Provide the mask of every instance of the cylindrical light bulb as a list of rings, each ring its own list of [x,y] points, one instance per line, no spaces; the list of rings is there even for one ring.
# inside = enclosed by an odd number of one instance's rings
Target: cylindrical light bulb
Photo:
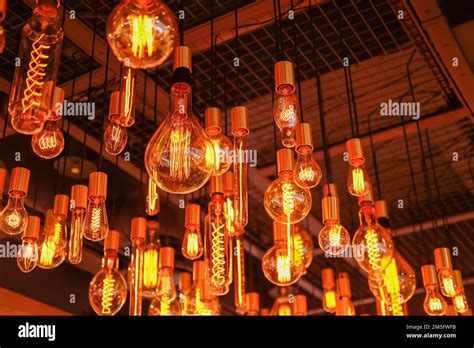
[[[161,302],[170,303],[177,297],[177,293],[174,280],[174,249],[170,247],[161,247],[159,255],[159,267],[158,282],[156,292],[156,296]]]
[[[182,246],[181,250],[184,257],[188,259],[193,260],[197,259],[202,256],[203,250],[202,238],[200,230],[200,206],[197,204],[187,204],[185,208],[185,231],[183,239]]]
[[[433,316],[442,316],[446,314],[447,308],[447,303],[438,291],[438,283],[437,278],[436,269],[434,265],[425,265],[421,267],[423,282],[426,292],[426,296],[423,305],[425,311],[428,315]]]
[[[142,296],[143,276],[144,256],[144,252],[147,224],[146,218],[141,217],[132,218],[131,225],[131,231],[132,251],[130,265],[130,300],[129,315],[134,316],[138,316],[142,315]]]
[[[232,141],[222,132],[222,115],[220,110],[216,107],[210,107],[205,110],[205,128],[213,146],[215,158],[215,162],[213,175],[221,175],[228,171],[231,165],[231,161],[229,161],[230,154],[233,147]]]
[[[37,242],[39,235],[40,225],[40,221],[39,217],[33,216],[29,216],[28,221],[28,226],[22,238],[22,244],[19,250],[18,249],[17,261],[19,268],[22,272],[27,273],[31,271],[36,267],[38,259],[38,247]]]
[[[347,141],[346,143],[348,155],[348,161],[350,166],[349,171],[347,186],[349,193],[354,196],[361,196],[366,194],[370,186],[370,182],[368,177],[367,172],[364,166],[365,160],[363,149],[361,141],[357,138],[354,138]]]
[[[159,222],[151,220],[147,222],[147,242],[144,251],[143,281],[142,295],[147,298],[151,298],[155,296],[156,288],[158,283],[159,257],[159,251],[161,247],[161,243],[159,237]]]
[[[30,172],[28,169],[21,167],[17,167],[12,169],[9,190],[8,192],[9,196],[7,205],[5,206],[0,214],[0,230],[9,235],[16,235],[24,232],[27,226],[28,220],[28,214],[24,206],[24,201],[28,191]]]
[[[245,276],[245,254],[243,238],[242,236],[235,236],[235,244],[233,253],[234,291],[234,301],[236,308],[236,312],[240,314],[244,314],[247,310],[246,305],[246,299]]]
[[[68,258],[70,263],[75,264],[80,263],[82,259],[83,241],[82,229],[84,222],[87,207],[88,187],[84,185],[74,185],[71,189],[71,218],[69,242],[69,249]]]
[[[318,185],[322,177],[322,173],[320,168],[316,161],[313,158],[313,146],[311,128],[310,123],[302,123],[297,126],[296,133],[296,141],[295,150],[297,154],[297,160],[293,172],[294,179],[296,184],[303,188],[308,189],[315,187]]]
[[[330,313],[334,313],[336,310],[336,302],[337,296],[336,292],[335,285],[334,271],[330,268],[326,268],[321,271],[322,278],[323,294],[323,298],[322,302],[324,311]]]
[[[82,229],[83,236],[87,239],[93,241],[99,241],[105,239],[109,231],[109,227],[105,202],[107,194],[107,174],[100,172],[92,172],[89,177],[88,204],[84,223]]]
[[[437,269],[439,283],[442,294],[447,297],[452,297],[456,295],[455,282],[454,277],[454,273],[452,267],[451,257],[449,248],[436,248],[434,251],[435,261],[436,271]]]

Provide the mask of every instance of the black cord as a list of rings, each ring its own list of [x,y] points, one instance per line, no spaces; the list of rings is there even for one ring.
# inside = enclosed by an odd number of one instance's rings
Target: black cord
[[[345,82],[346,92],[348,103],[348,107],[351,129],[352,137],[353,139],[356,135],[356,131],[355,131],[353,115],[352,110],[352,96],[350,92],[349,78],[348,73],[347,67],[344,66],[344,60],[346,52],[346,46],[345,46],[342,34],[342,23],[339,17],[338,19],[339,37],[341,49],[341,60],[344,72],[344,76]]]
[[[377,196],[378,200],[382,200],[382,196],[381,185],[379,176],[378,163],[375,148],[373,141],[373,137],[371,125],[371,114],[369,114],[367,124],[368,122],[368,127],[370,142],[371,151],[372,155],[374,171],[375,171],[375,175],[377,191]]]
[[[157,107],[158,89],[158,82],[157,84],[158,78],[157,80],[158,73],[158,69],[156,69],[155,72],[155,79],[154,96],[154,100],[153,117],[153,121],[154,127],[156,130],[157,126]]]
[[[273,0],[273,6],[275,22],[275,38],[277,57],[276,61],[280,61],[283,60],[283,56],[281,40],[281,11],[280,13],[278,9],[279,7],[279,0],[277,5],[277,0]]]
[[[240,58],[239,54],[240,46],[239,34],[238,21],[238,9],[237,0],[234,0],[234,11],[235,33],[235,47],[236,57],[238,61],[238,63],[235,70],[236,74],[237,86],[237,91],[235,104],[240,106],[241,98],[241,82],[239,70],[240,70]]]
[[[105,126],[105,120],[107,113],[108,108],[107,107],[106,103],[106,99],[108,84],[108,77],[110,49],[110,45],[107,45],[106,57],[105,70],[105,74],[103,102],[103,114],[101,118],[101,130],[103,134],[105,130],[104,124]],[[102,169],[103,157],[104,138],[102,135],[100,143],[99,170],[99,171]]]
[[[216,89],[217,71],[216,62],[217,58],[216,51],[216,45],[214,29],[214,0],[209,0],[210,4],[210,28],[211,44],[212,62],[211,67],[212,71],[211,84],[212,85],[211,90],[211,100],[213,105],[217,107]]]
[[[184,0],[180,0],[179,3],[180,10],[179,23],[180,44],[180,46],[184,46],[184,28],[185,16],[184,4]],[[183,15],[183,18],[181,18],[181,15]]]
[[[293,17],[292,24],[292,30],[294,46],[294,60],[296,63],[296,74],[298,93],[298,97],[300,109],[301,122],[304,122],[303,107],[302,94],[300,74],[300,66],[298,50],[297,37],[297,29],[296,18]],[[294,2],[295,1],[291,0],[291,10],[294,14],[295,7],[294,9]]]

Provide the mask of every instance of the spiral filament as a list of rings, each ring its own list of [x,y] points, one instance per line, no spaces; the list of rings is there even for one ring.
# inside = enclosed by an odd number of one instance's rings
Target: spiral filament
[[[26,113],[30,109],[34,107],[38,107],[40,104],[39,98],[40,99],[42,92],[41,90],[44,83],[43,79],[46,74],[45,70],[47,66],[47,63],[42,63],[50,57],[43,52],[48,50],[51,46],[40,44],[46,34],[43,34],[32,43],[31,59],[29,64],[29,68],[25,82],[26,84],[22,101],[22,106],[23,108],[22,113]]]
[[[146,199],[147,203],[147,214],[150,215],[156,215],[158,212],[159,199],[157,187],[156,183],[153,181],[151,177],[149,178],[148,187],[148,194]]]
[[[53,241],[47,240],[41,245],[41,250],[39,263],[44,266],[51,266],[53,262],[54,254],[55,256],[55,244]]]
[[[170,307],[171,307],[169,302],[160,301],[160,316],[169,316],[170,314]]]
[[[225,223],[217,226],[212,222],[211,243],[211,256],[210,260],[211,266],[211,281],[214,286],[219,287],[223,286],[227,283],[226,270],[226,260],[225,229],[224,231]]]
[[[354,193],[358,195],[363,195],[365,191],[366,193],[366,188],[365,183],[363,170],[360,168],[354,168],[352,171],[353,189]]]
[[[332,227],[329,232],[329,238],[330,246],[333,247],[337,247],[341,245],[341,232],[342,226],[340,225],[336,225]]]
[[[443,310],[443,306],[441,301],[442,300],[436,297],[432,297],[429,299],[429,303],[428,305],[430,310],[433,311],[441,311]]]
[[[278,281],[282,283],[286,283],[290,281],[291,279],[291,268],[290,270],[291,265],[291,261],[289,256],[287,255],[279,255],[277,258],[277,275]]]
[[[156,287],[158,279],[158,251],[155,249],[148,249],[144,251],[144,262],[143,283],[144,287],[148,288],[152,288]]]
[[[289,217],[293,212],[295,208],[293,197],[295,193],[294,188],[291,183],[285,183],[282,185],[283,197],[283,210],[285,214]]]
[[[385,281],[387,288],[388,293],[389,291],[391,301],[392,313],[395,316],[404,316],[403,309],[400,299],[400,284],[398,278],[398,272],[395,260],[393,258],[388,266],[385,271]]]
[[[170,142],[170,176],[180,181],[185,180],[189,177],[190,173],[190,169],[191,155],[189,150],[190,146],[191,136],[189,129],[183,127],[179,127],[171,131]]]
[[[453,300],[454,304],[454,306],[457,312],[465,312],[467,308],[464,300],[464,296],[460,294],[461,295],[456,295]]]
[[[189,232],[186,237],[186,248],[187,254],[191,257],[196,257],[200,252],[200,238],[199,233],[195,230],[193,231],[189,231]]]
[[[377,235],[373,229],[369,229],[366,234],[365,237],[366,245],[368,254],[369,262],[371,266],[372,270],[380,270],[381,266],[381,258],[378,245],[378,239]]]
[[[153,33],[153,18],[143,15],[133,15],[128,18],[131,27],[132,37],[132,52],[135,57],[139,58],[143,58],[146,53],[148,57],[151,57],[153,53],[153,44],[154,40]]]
[[[282,110],[279,116],[280,119],[285,122],[294,122],[296,118],[296,113],[295,106],[291,104],[287,106],[285,104],[286,99],[284,98],[280,98],[279,103],[280,103],[280,107],[278,107]]]
[[[56,148],[56,147],[58,143],[55,133],[51,134],[45,134],[41,136],[38,142],[40,149],[45,150]]]
[[[105,315],[107,314],[111,314],[111,308],[113,300],[114,290],[115,284],[115,280],[114,278],[106,277],[103,281],[102,299],[101,303],[102,309],[101,313]]]
[[[300,234],[298,233],[293,236],[294,260],[294,264],[298,267],[304,262],[304,245],[303,240]]]
[[[92,211],[91,224],[91,230],[96,234],[100,231],[102,226],[101,221],[101,214],[102,216],[101,210],[100,208],[94,207]]]
[[[315,172],[314,172],[313,168],[309,167],[304,167],[300,169],[298,173],[298,176],[301,181],[313,181],[315,176]]]
[[[15,210],[10,213],[12,214],[7,215],[5,221],[6,219],[6,222],[10,227],[15,229],[18,228],[21,222],[21,219],[19,213]]]
[[[453,276],[443,276],[442,279],[442,284],[443,288],[448,295],[453,296],[455,295],[454,281],[452,277]]]
[[[235,234],[235,226],[234,228],[235,214],[233,204],[233,200],[229,197],[227,197],[224,203],[224,215],[226,219],[226,229],[229,236],[231,236]]]

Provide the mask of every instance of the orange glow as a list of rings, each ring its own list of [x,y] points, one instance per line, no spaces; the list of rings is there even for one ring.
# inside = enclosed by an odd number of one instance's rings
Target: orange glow
[[[285,304],[281,304],[278,308],[278,316],[291,316],[292,314],[292,310],[289,304],[283,303]]]
[[[442,286],[446,294],[451,297],[455,296],[456,292],[455,290],[453,277],[449,275],[443,275],[442,278]]]
[[[101,313],[104,315],[111,314],[111,308],[113,300],[114,292],[115,280],[114,278],[107,275],[107,276],[103,281],[102,298],[101,307],[102,305]]]
[[[365,183],[363,170],[360,168],[355,168],[352,170],[353,190],[356,195],[361,195],[365,193],[366,192],[366,188]]]
[[[214,287],[221,287],[226,285],[228,279],[226,275],[226,250],[224,232],[225,234],[224,224],[217,226],[212,222],[211,241],[211,265],[210,280]]]
[[[331,310],[336,308],[336,295],[335,291],[331,290],[329,290],[324,293],[325,298],[325,304],[327,308]]]
[[[148,192],[146,200],[147,204],[147,208],[146,211],[148,215],[152,216],[157,214],[159,209],[159,198],[157,186],[155,182],[153,181],[151,177],[150,177],[148,181]]]
[[[431,311],[442,311],[443,309],[442,303],[440,299],[436,297],[430,297],[428,306]]]
[[[400,302],[400,286],[398,278],[398,272],[396,264],[395,259],[392,260],[385,270],[385,278],[384,280],[387,287],[387,291],[389,292],[391,301],[392,313],[395,316],[404,316],[402,304]]]
[[[131,15],[127,18],[130,24],[132,35],[132,52],[134,56],[140,59],[144,57],[145,53],[149,58],[153,55],[154,31],[154,26],[153,28],[154,21],[151,17],[144,15]]]
[[[291,261],[289,256],[287,255],[279,255],[277,258],[277,278],[279,282],[284,283],[289,282],[291,278]]]
[[[143,279],[143,283],[146,288],[155,288],[157,284],[158,278],[158,251],[155,249],[146,249],[144,252],[144,266]]]
[[[188,128],[178,127],[171,130],[170,145],[170,176],[180,181],[186,180],[190,174],[191,154],[189,150],[191,138],[190,131]],[[206,158],[207,161],[207,155]]]

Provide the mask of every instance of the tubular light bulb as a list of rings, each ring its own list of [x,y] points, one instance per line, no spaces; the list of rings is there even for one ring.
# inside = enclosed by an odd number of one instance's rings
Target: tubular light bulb
[[[359,197],[365,195],[368,191],[370,187],[370,182],[368,177],[367,172],[364,166],[365,160],[361,140],[357,138],[353,138],[346,142],[347,150],[348,154],[349,170],[347,185],[348,190],[351,195]]]
[[[160,1],[142,0],[125,0],[115,7],[109,17],[106,29],[108,41],[113,52],[118,60],[131,67],[137,69],[150,69],[158,66],[164,63],[168,58],[172,52],[177,42],[177,23],[171,10]]]
[[[177,293],[174,280],[174,249],[170,247],[161,247],[159,255],[159,265],[158,282],[156,290],[156,296],[161,302],[170,303],[177,297]]]
[[[112,316],[118,313],[125,303],[127,295],[127,286],[126,281],[122,274],[118,271],[119,262],[118,257],[118,253],[120,233],[116,231],[110,231],[104,242],[104,256],[102,259],[102,266],[98,273],[93,278],[89,286],[89,301],[92,308],[99,316]]]
[[[214,170],[213,175],[221,175],[229,170],[231,163],[229,159],[230,154],[233,147],[232,141],[222,132],[222,115],[220,110],[216,107],[210,107],[205,110],[205,129],[212,143],[214,151],[215,161]]]
[[[124,110],[133,108],[132,106],[127,104],[125,100],[128,100],[126,92],[115,91],[111,93],[108,119],[110,121],[104,132],[104,138],[103,136],[106,152],[112,155],[118,155],[125,149],[128,139],[128,133],[125,127],[132,125],[134,121],[134,114],[133,109],[127,112]],[[131,70],[125,67],[124,67],[125,72]],[[122,77],[122,84],[125,77]],[[124,116],[125,113],[128,116]]]
[[[28,214],[24,206],[24,201],[27,194],[30,174],[28,169],[21,167],[17,167],[12,169],[8,194],[9,196],[7,204],[0,213],[0,230],[9,235],[16,235],[25,231],[28,223]]]
[[[68,258],[70,263],[77,264],[81,262],[82,258],[83,242],[82,227],[84,223],[87,205],[88,187],[84,185],[74,185],[71,189],[71,218],[69,242],[69,249]]]
[[[336,295],[335,284],[334,271],[330,268],[326,268],[321,271],[322,278],[323,292],[323,298],[322,302],[324,311],[330,313],[334,313],[336,310],[336,300],[337,296]]]
[[[447,297],[452,297],[456,295],[455,282],[454,278],[454,273],[452,267],[450,251],[448,248],[438,248],[434,250],[436,270],[437,270],[439,283],[442,294]]]
[[[177,194],[185,194],[198,190],[208,181],[214,169],[214,153],[212,143],[207,135],[193,114],[191,92],[191,53],[189,47],[179,46],[175,52],[174,76],[170,96],[170,111],[147,145],[145,156],[145,164],[149,175],[161,189],[167,192]]]
[[[336,316],[355,316],[356,314],[354,305],[351,300],[351,287],[350,283],[349,274],[345,272],[341,272],[343,273],[338,274],[337,281],[337,288],[338,298],[336,304]]]
[[[294,74],[294,68],[292,63],[288,61],[281,61],[276,63],[274,67],[275,83],[275,89],[276,93],[274,102],[273,113],[275,122],[281,132],[282,138],[282,143],[285,147],[292,148],[295,144],[295,134],[296,128],[299,122],[299,108],[298,99],[296,93]]]
[[[22,238],[22,245],[18,251],[17,260],[18,266],[21,271],[25,273],[31,272],[36,266],[39,257],[37,241],[39,236],[40,225],[40,221],[39,217],[33,216],[29,216],[28,221],[28,226]]]
[[[245,254],[243,240],[242,236],[235,236],[235,245],[233,254],[234,290],[234,301],[236,308],[236,312],[240,314],[245,314],[247,310],[246,305],[246,299],[245,276]]]
[[[259,298],[259,294],[255,292],[250,292],[246,294],[246,303],[247,311],[246,315],[249,316],[257,316],[259,315],[260,307]]]
[[[206,230],[205,233],[205,258],[209,263],[209,279],[212,295],[220,296],[226,294],[229,290],[229,279],[232,261],[231,256],[232,249],[231,244],[231,240],[225,232],[226,219],[224,213],[223,179],[222,176],[211,176],[211,200],[208,206],[208,214],[205,221]]]
[[[465,313],[468,311],[469,307],[465,293],[461,272],[458,270],[454,270],[455,286],[456,290],[456,294],[452,299],[453,306],[456,312],[461,313]]]
[[[433,316],[442,316],[446,314],[447,308],[447,303],[441,295],[438,290],[438,284],[436,272],[436,269],[434,265],[425,265],[421,267],[423,282],[426,292],[426,296],[423,305],[425,311],[428,315]]]
[[[159,222],[151,220],[147,222],[147,242],[144,251],[143,281],[142,293],[143,297],[150,298],[155,296],[156,289],[158,282],[159,258],[159,251],[161,247],[159,236]]]
[[[244,229],[242,228],[236,228],[235,222],[234,197],[234,174],[231,170],[223,174],[224,196],[225,201],[224,204],[224,213],[226,220],[226,232],[229,237],[237,236],[243,233]]]
[[[292,149],[282,149],[277,152],[278,173],[279,177],[268,186],[264,195],[264,205],[267,212],[273,220],[286,224],[293,224],[299,222],[307,216],[311,209],[312,199],[309,190],[301,188],[294,182],[293,173],[293,165],[294,161]]]
[[[294,231],[294,225],[286,225],[274,221],[274,244],[264,255],[262,259],[262,267],[265,277],[272,283],[279,286],[285,286],[290,285],[298,281],[303,274],[305,270],[303,262],[298,265],[294,262],[293,250],[288,247],[288,237],[292,238]]]
[[[316,161],[313,158],[313,147],[311,127],[309,123],[302,123],[297,126],[296,133],[296,142],[295,149],[297,153],[297,160],[293,172],[294,179],[296,184],[303,188],[308,189],[316,187],[319,183],[322,177],[322,173],[320,168]]]
[[[83,236],[87,239],[93,241],[99,241],[105,239],[109,231],[109,227],[105,202],[107,194],[107,174],[100,172],[92,172],[89,177],[89,189],[88,206],[86,212],[85,221],[82,228]]]
[[[311,237],[309,233],[301,226],[295,226],[295,233],[293,237],[293,245],[295,257],[295,261],[297,264],[300,262],[304,264],[306,270],[311,264],[313,259],[314,249],[314,245]]]
[[[22,64],[16,67],[11,87],[8,109],[10,114],[12,127],[18,132],[24,134],[35,134],[41,131],[45,120],[50,111],[43,98],[48,92],[44,88],[47,81],[55,82],[57,77],[63,37],[60,20],[59,9],[49,0],[39,0],[33,11],[33,15],[27,22],[23,28],[18,57]]]
[[[143,283],[144,261],[144,248],[146,235],[147,223],[146,219],[141,217],[132,218],[131,225],[132,255],[131,254],[130,268],[130,300],[129,315],[134,316],[142,316],[142,295]]]
[[[185,208],[185,231],[183,239],[182,246],[181,250],[184,257],[191,260],[194,260],[202,256],[203,250],[202,237],[200,231],[200,206],[197,204],[188,204]]]
[[[146,199],[146,211],[147,215],[152,216],[154,216],[158,214],[160,210],[160,198],[158,193],[158,189],[156,184],[151,177],[149,177],[148,184],[148,191]]]
[[[248,109],[243,106],[237,106],[231,109],[231,115],[232,131],[234,143],[234,201],[233,205],[234,213],[234,225],[239,230],[243,228],[248,224],[248,156],[247,143],[246,139],[249,134],[249,116]]]

